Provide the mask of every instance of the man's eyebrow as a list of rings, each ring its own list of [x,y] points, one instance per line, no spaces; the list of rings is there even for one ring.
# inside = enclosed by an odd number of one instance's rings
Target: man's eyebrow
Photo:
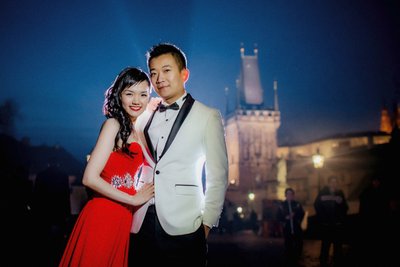
[[[161,68],[171,67],[171,65],[169,64],[165,64],[167,65],[163,65]],[[150,72],[151,71],[155,70],[155,68],[150,68]]]

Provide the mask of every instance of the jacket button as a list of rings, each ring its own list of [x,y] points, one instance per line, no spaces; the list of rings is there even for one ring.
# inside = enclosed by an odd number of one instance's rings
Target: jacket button
[[[156,173],[157,175],[161,173],[160,172],[158,169],[155,173]]]

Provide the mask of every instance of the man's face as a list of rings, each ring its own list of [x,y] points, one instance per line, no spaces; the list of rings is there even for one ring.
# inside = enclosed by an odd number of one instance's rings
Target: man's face
[[[287,190],[286,195],[287,200],[292,201],[290,200],[294,200],[294,192],[292,191],[288,191]]]
[[[172,54],[164,54],[154,58],[149,62],[150,76],[152,84],[156,92],[163,100],[169,104],[171,104],[181,97],[185,91],[184,84],[188,77],[188,70],[186,69],[180,70],[176,61]]]
[[[330,189],[333,193],[337,188],[338,186],[338,183],[336,179],[331,179],[329,183]]]

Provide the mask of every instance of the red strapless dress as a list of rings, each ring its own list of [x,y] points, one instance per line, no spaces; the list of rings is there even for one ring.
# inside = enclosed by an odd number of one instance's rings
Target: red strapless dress
[[[80,213],[72,231],[65,249],[59,266],[80,267],[118,267],[127,266],[128,262],[128,255],[130,231],[133,217],[132,211],[132,207],[109,199],[97,194],[90,200],[86,204]],[[140,145],[134,142],[129,145],[129,150],[134,153],[133,157],[119,151],[112,152],[101,175],[102,178],[116,188],[131,195],[135,194],[134,177],[144,160],[142,151]]]

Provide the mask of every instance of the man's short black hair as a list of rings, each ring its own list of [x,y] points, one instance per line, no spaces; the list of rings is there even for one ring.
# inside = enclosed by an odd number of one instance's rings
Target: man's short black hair
[[[160,43],[153,46],[148,50],[146,54],[147,62],[148,67],[150,68],[149,64],[151,60],[151,59],[155,58],[164,54],[171,54],[175,59],[178,65],[179,69],[179,70],[186,69],[187,67],[187,61],[185,53],[182,50],[172,43],[164,42],[165,43]]]

